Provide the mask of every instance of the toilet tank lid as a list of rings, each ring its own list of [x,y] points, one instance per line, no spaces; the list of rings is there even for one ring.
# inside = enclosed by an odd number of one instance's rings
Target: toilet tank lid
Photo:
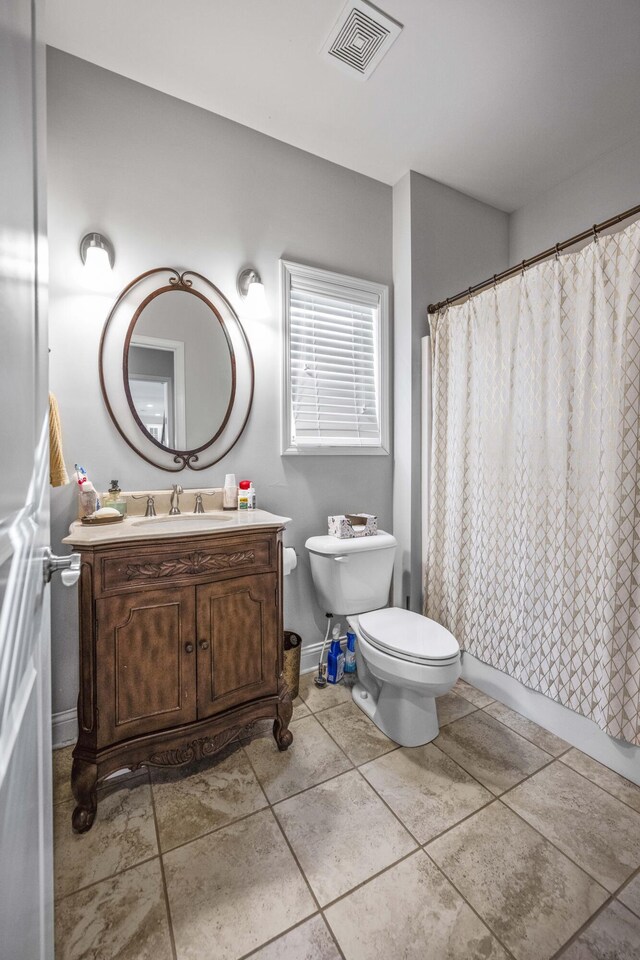
[[[341,556],[354,553],[394,548],[397,544],[396,538],[392,535],[380,530],[373,536],[350,538],[339,538],[329,535],[309,537],[304,545],[310,552],[323,555],[336,556]]]

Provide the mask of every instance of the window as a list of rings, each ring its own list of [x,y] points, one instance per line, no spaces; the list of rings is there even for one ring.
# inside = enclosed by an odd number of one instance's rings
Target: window
[[[281,292],[284,323],[283,454],[359,454],[382,455],[389,453],[388,434],[388,288],[384,285],[281,260]]]

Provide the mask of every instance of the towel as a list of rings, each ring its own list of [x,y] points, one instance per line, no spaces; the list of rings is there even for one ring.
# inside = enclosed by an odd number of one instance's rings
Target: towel
[[[62,446],[62,436],[61,425],[57,401],[53,394],[49,392],[49,429],[50,451],[50,485],[56,487],[68,484],[69,480],[64,461]]]

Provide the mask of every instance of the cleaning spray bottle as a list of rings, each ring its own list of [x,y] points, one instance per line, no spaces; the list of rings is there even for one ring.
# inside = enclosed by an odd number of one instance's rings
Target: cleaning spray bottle
[[[342,680],[344,673],[345,656],[341,649],[340,638],[340,632],[341,626],[339,622],[333,627],[331,644],[327,660],[327,680],[329,683],[336,684]]]
[[[347,640],[347,645],[345,655],[345,659],[344,670],[345,674],[356,674],[356,636],[354,632],[348,629],[346,634]]]

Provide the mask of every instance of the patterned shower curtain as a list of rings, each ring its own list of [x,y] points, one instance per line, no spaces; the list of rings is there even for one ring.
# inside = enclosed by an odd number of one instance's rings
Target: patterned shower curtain
[[[617,234],[598,238],[579,252],[545,262],[438,315],[432,322],[433,416],[429,551],[424,613],[447,626],[467,652],[594,721],[613,736],[640,745],[640,221]]]

